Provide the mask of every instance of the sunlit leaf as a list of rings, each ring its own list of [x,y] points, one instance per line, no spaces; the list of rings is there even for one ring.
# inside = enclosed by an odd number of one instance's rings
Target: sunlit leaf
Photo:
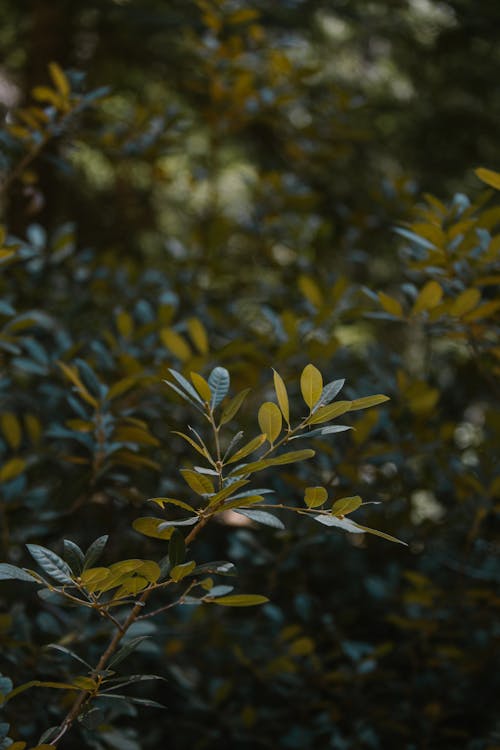
[[[346,515],[358,509],[362,505],[362,501],[361,497],[356,495],[351,497],[345,497],[338,500],[332,505],[331,513],[338,516],[342,515]]]
[[[239,595],[231,595],[223,597],[216,597],[212,599],[206,598],[205,601],[215,604],[231,607],[239,607],[254,606],[266,603],[270,600],[264,596],[253,594],[241,594]]]
[[[276,370],[273,370],[273,377],[275,390],[279,406],[281,410],[283,417],[288,425],[290,424],[289,401],[286,386],[282,378]]]
[[[272,445],[281,432],[282,426],[282,414],[277,405],[272,402],[267,402],[262,404],[258,413],[258,422],[262,433],[266,435],[267,439]]]
[[[314,487],[307,487],[305,491],[304,500],[306,505],[310,508],[314,508],[319,507],[325,503],[328,498],[328,492],[324,487],[320,486],[316,486]]]
[[[323,389],[323,379],[319,370],[313,364],[308,364],[304,369],[301,375],[300,382],[301,392],[305,402],[310,409],[312,409],[319,399]]]

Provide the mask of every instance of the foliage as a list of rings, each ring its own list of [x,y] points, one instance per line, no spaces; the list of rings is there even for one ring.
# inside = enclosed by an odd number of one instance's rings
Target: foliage
[[[498,743],[497,717],[478,695],[498,693],[495,653],[498,570],[496,533],[500,487],[494,449],[498,442],[499,227],[498,172],[482,167],[468,177],[471,198],[460,192],[448,203],[427,194],[416,203],[409,179],[418,140],[404,141],[425,115],[419,99],[403,117],[397,96],[381,121],[395,73],[375,86],[326,67],[330,8],[300,2],[282,19],[278,5],[257,12],[242,3],[148,3],[141,16],[132,3],[76,4],[53,11],[51,23],[66,23],[74,59],[41,60],[34,81],[11,49],[9,63],[33,94],[11,108],[3,130],[5,232],[1,236],[1,489],[2,537],[0,641],[1,748],[63,745],[114,748],[198,747],[426,747],[490,750]],[[464,152],[446,131],[453,167],[444,154],[424,172],[427,156],[410,176],[443,193],[449,176],[462,179]],[[450,3],[457,25],[437,20],[435,37],[418,37],[425,49],[467,36],[467,21],[459,3]],[[419,88],[432,87],[436,67],[420,77],[393,26],[390,59]],[[85,63],[83,48],[115,21],[114,45],[97,44],[90,84],[69,65]],[[362,33],[335,43],[337,60],[357,59]],[[376,19],[388,9],[381,1],[365,12],[369,39],[384,41]],[[333,16],[359,31],[359,4],[338,4]],[[395,10],[394,25],[405,38],[413,28],[403,2]],[[148,45],[130,44],[138,18],[154,36]],[[8,24],[18,24],[24,40],[23,9],[8,4]],[[380,127],[394,134],[393,152],[380,149]],[[31,17],[41,30],[48,6],[41,2]],[[486,140],[489,114],[473,112]],[[386,544],[369,533],[408,543],[408,548]],[[401,158],[382,180],[383,165]],[[441,113],[452,99],[435,103]],[[455,71],[455,54],[445,61]]]

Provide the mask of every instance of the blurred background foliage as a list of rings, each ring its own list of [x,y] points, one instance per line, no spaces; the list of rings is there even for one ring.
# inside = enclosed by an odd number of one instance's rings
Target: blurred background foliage
[[[286,532],[220,524],[200,541],[200,556],[237,562],[242,586],[273,599],[255,614],[182,608],[146,628],[155,636],[136,653],[137,671],[163,671],[168,687],[147,692],[169,706],[162,714],[121,703],[73,738],[73,747],[130,750],[171,746],[177,748],[286,748],[492,750],[500,746],[498,659],[499,558],[498,521],[500,204],[491,188],[500,187],[499,174],[473,171],[478,167],[498,168],[500,5],[493,0],[373,0],[282,0],[272,3],[237,0],[0,0],[1,209],[0,392],[1,559],[24,564],[26,541],[59,548],[63,535],[85,546],[100,533],[110,532],[109,558],[162,555],[162,542],[142,538],[130,527],[148,497],[185,492],[176,469],[194,463],[186,445],[171,432],[196,419],[161,383],[169,367],[206,373],[218,363],[230,369],[235,389],[253,387],[257,403],[271,394],[271,366],[293,383],[306,362],[314,362],[329,379],[346,376],[348,399],[382,391],[392,402],[350,420],[356,431],[322,440],[315,464],[280,475],[275,491],[294,503],[311,482],[381,502],[361,519],[408,541],[409,549],[289,521]],[[9,583],[0,592],[0,670],[17,682],[59,676],[72,665],[43,647],[51,641],[69,644],[92,661],[102,650],[105,626],[34,599],[32,593]],[[4,711],[13,739],[31,741],[62,716],[65,699],[41,693],[12,702]],[[256,428],[251,395],[241,417]]]

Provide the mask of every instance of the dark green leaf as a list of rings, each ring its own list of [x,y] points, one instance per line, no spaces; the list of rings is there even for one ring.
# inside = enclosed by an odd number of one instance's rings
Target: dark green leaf
[[[71,569],[65,561],[52,551],[39,545],[33,544],[26,544],[27,548],[33,558],[40,566],[47,573],[55,580],[64,584],[72,584],[72,573]]]
[[[94,541],[89,547],[85,555],[83,568],[85,569],[93,567],[95,563],[100,557],[105,547],[108,540],[108,535],[103,535]]]
[[[70,540],[65,539],[63,542],[64,548],[63,554],[64,558],[71,568],[74,574],[78,575],[82,572],[84,563],[84,554],[78,545]]]
[[[168,552],[170,564],[172,568],[184,562],[186,552],[184,538],[181,532],[175,529],[170,539]]]
[[[143,641],[150,637],[146,635],[142,635],[144,636],[139,636],[132,639],[127,643],[110,659],[109,664],[109,668],[113,669],[120,663],[126,659]]]
[[[247,517],[257,523],[282,530],[286,528],[285,527],[281,520],[272,514],[268,512],[260,510],[256,510],[242,509],[238,508],[233,511]]]
[[[6,563],[2,563],[0,566],[0,580],[18,580],[33,583],[37,582],[35,578],[23,569],[13,565]]]
[[[222,401],[228,393],[230,385],[230,376],[228,371],[222,367],[215,367],[210,374],[208,379],[208,383],[212,392],[211,405],[212,409],[216,408]]]

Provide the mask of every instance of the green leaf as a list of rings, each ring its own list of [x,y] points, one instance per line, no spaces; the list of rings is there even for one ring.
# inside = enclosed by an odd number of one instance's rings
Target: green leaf
[[[237,570],[234,564],[228,561],[214,561],[199,565],[194,569],[193,573],[197,575],[200,574],[211,573],[226,576],[237,576]]]
[[[315,406],[315,409],[328,404],[336,397],[343,387],[345,383],[345,379],[337,379],[325,385],[322,391],[318,401]]]
[[[475,170],[476,176],[483,182],[491,187],[495,188],[496,190],[500,190],[500,173],[486,168],[481,167]]]
[[[386,402],[386,401],[390,400],[389,397],[381,394],[376,394],[376,395],[364,397],[357,399],[351,401],[350,411],[360,410],[376,406]]]
[[[64,558],[69,565],[75,575],[79,575],[83,569],[84,559],[84,554],[78,545],[70,540],[63,540],[63,547],[64,551],[63,554]]]
[[[105,547],[108,540],[108,535],[103,535],[95,540],[89,547],[86,553],[84,561],[84,569],[86,569],[94,566],[95,562],[99,559]]]
[[[239,410],[244,402],[249,393],[250,393],[251,389],[245,389],[235,396],[228,404],[224,409],[221,416],[220,421],[221,425],[225,424],[232,420]]]
[[[172,568],[170,572],[170,577],[176,582],[180,582],[184,578],[191,574],[196,567],[195,561],[189,561],[182,564],[179,564]]]
[[[286,386],[282,378],[277,371],[273,369],[273,377],[275,390],[279,406],[283,416],[287,424],[290,425],[289,402]]]
[[[39,545],[33,544],[26,544],[27,548],[33,558],[40,566],[47,573],[55,580],[64,584],[72,584],[72,571],[68,564],[54,552]]]
[[[23,569],[13,565],[6,563],[0,563],[0,580],[18,580],[33,583],[37,583],[36,579],[31,575]]]
[[[301,375],[300,382],[301,392],[305,402],[310,409],[312,409],[320,397],[323,389],[323,379],[319,370],[313,364],[308,364],[304,369]]]
[[[338,500],[334,503],[331,509],[331,513],[337,516],[346,515],[358,509],[362,504],[362,500],[360,496],[356,495],[351,497],[345,497]]]
[[[237,451],[226,463],[229,464],[237,462],[244,458],[262,446],[266,439],[266,435],[262,434],[252,439],[251,441]]]
[[[335,403],[318,408],[311,416],[308,420],[308,424],[318,424],[329,420],[341,415],[349,411],[351,407],[351,402],[345,400],[343,401],[339,401]]]
[[[216,408],[222,401],[228,393],[230,385],[230,376],[228,371],[222,367],[215,367],[210,374],[208,380],[208,384],[210,387],[212,393],[211,404],[212,409]]]
[[[362,528],[351,519],[345,518],[340,519],[335,516],[334,515],[322,515],[314,516],[314,520],[326,526],[333,527],[337,527],[349,533],[364,533]]]
[[[168,552],[170,564],[172,568],[184,562],[186,551],[184,538],[181,532],[176,529],[175,528],[170,540]]]
[[[64,654],[69,656],[79,662],[90,670],[93,670],[93,667],[74,652],[67,648],[59,644],[47,644],[46,648],[58,651]]]
[[[269,601],[268,597],[254,594],[242,594],[238,595],[232,595],[221,597],[216,597],[212,599],[206,597],[204,601],[211,603],[231,607],[243,607],[260,605]]]
[[[97,696],[97,699],[103,700],[114,699],[122,700],[129,703],[150,707],[160,708],[164,709],[165,706],[153,700],[135,697],[113,693],[105,693]]]
[[[164,540],[170,539],[173,533],[173,528],[165,528],[161,529],[159,528],[163,522],[162,519],[154,517],[141,517],[134,520],[132,524],[134,530],[148,537]]]
[[[258,414],[258,422],[262,433],[266,435],[267,439],[270,443],[272,445],[281,432],[282,426],[282,415],[278,406],[272,402],[265,402],[260,408]]]
[[[282,530],[286,528],[283,523],[279,518],[268,512],[260,510],[255,510],[236,508],[234,512],[238,513],[257,523]]]
[[[126,659],[142,642],[151,636],[144,635],[143,636],[139,636],[132,639],[127,643],[110,659],[109,664],[109,668],[113,669],[120,663]]]
[[[187,484],[193,491],[202,496],[212,494],[214,493],[214,486],[210,479],[204,475],[190,469],[181,469],[180,472]]]
[[[307,487],[305,491],[304,500],[308,508],[314,508],[319,507],[325,503],[328,498],[328,492],[324,487],[320,486],[313,487]]]

